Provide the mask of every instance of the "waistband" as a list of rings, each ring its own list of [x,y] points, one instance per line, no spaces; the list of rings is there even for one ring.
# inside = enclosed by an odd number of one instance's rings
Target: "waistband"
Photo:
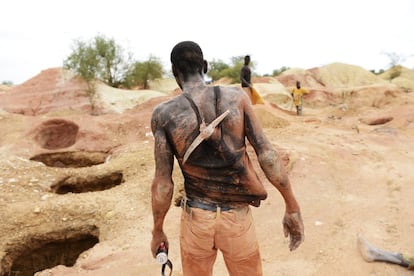
[[[229,211],[233,209],[232,207],[224,205],[219,204],[207,203],[202,202],[195,200],[187,199],[183,198],[181,201],[181,207],[187,207],[196,208],[209,211],[216,212],[218,211],[216,210],[225,211]]]

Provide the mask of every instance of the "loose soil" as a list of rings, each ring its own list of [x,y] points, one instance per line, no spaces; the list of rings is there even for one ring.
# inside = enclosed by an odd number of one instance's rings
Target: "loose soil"
[[[164,96],[157,95],[133,105],[128,101],[128,108],[123,109],[115,99],[108,100],[99,113],[91,115],[83,100],[72,100],[72,108],[67,109],[64,100],[55,105],[42,106],[40,98],[31,113],[21,112],[10,113],[0,109],[0,122],[2,133],[0,140],[0,275],[52,275],[160,275],[160,267],[151,256],[150,247],[152,223],[150,187],[154,172],[153,141],[150,129],[150,115],[155,105],[173,96],[176,91]],[[305,227],[305,241],[294,253],[288,250],[288,241],[284,236],[281,222],[285,205],[280,195],[266,179],[259,167],[253,149],[248,148],[260,178],[270,194],[259,208],[252,208],[263,262],[264,275],[413,275],[403,268],[390,264],[365,262],[357,249],[357,235],[360,234],[377,247],[397,252],[414,255],[414,220],[412,214],[414,204],[414,93],[371,85],[343,94],[341,102],[313,105],[312,98],[319,94],[316,87],[304,107],[303,116],[297,117],[291,108],[280,109],[276,103],[268,102],[254,107],[268,137],[277,149],[285,156],[286,164],[293,187],[301,206]],[[182,275],[179,246],[180,207],[172,206],[166,218],[165,229],[170,241],[169,256],[174,265],[173,275]],[[182,180],[179,168],[174,164],[175,197],[179,196]],[[214,276],[228,275],[220,254],[214,268]],[[3,94],[11,95],[14,89],[7,89]],[[81,102],[79,110],[75,108],[76,102]],[[116,108],[110,112],[111,101]]]

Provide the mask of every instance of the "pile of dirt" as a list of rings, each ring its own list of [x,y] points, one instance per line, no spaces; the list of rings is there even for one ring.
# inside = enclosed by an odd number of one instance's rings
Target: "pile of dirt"
[[[160,78],[162,79],[149,80],[148,83],[149,89],[169,94],[172,90],[173,91],[179,87],[177,84],[176,80],[173,78]]]
[[[103,110],[112,111],[117,113],[121,113],[126,110],[133,108],[138,105],[144,103],[153,98],[163,97],[167,94],[165,93],[153,90],[130,90],[114,88],[107,85],[103,83],[97,83],[97,91],[98,97],[100,104],[103,108]],[[168,93],[171,93],[171,89]]]
[[[344,103],[355,104],[359,107],[364,105],[375,106],[381,105],[390,101],[390,95],[406,90],[400,87],[410,87],[410,78],[413,79],[412,70],[401,70],[401,77],[394,79],[392,83],[385,80],[390,75],[377,76],[361,67],[342,63],[333,63],[317,68],[306,70],[295,68],[286,71],[276,78],[291,92],[297,80],[301,82],[301,86],[310,91],[310,94],[304,96],[304,106],[319,108]]]
[[[296,81],[300,81],[302,87],[308,89],[323,91],[326,91],[326,86],[317,79],[314,72],[315,69],[306,70],[298,68],[294,68],[285,71],[277,77],[278,81],[291,90],[296,86]]]
[[[288,120],[284,119],[280,114],[272,108],[267,107],[269,106],[259,105],[255,105],[254,108],[255,113],[260,122],[262,127],[265,128],[270,128],[274,129],[279,128],[283,128],[289,125],[289,124]]]
[[[414,70],[409,69],[402,66],[396,66],[391,68],[379,76],[381,77],[381,78],[394,84],[402,88],[404,91],[409,92],[414,91]]]
[[[12,88],[5,94],[0,95],[0,107],[9,112],[27,115],[38,115],[47,113],[54,110],[79,110],[91,112],[91,104],[86,94],[87,88],[85,83],[61,68],[51,68],[41,72],[41,73],[25,82]]]
[[[352,65],[341,63],[333,63],[314,69],[312,72],[317,80],[325,86],[328,87],[337,88],[335,89],[346,87],[346,88],[353,87],[365,86],[370,85],[382,85],[386,83],[383,79],[379,77],[359,66]]]
[[[12,85],[8,85],[0,84],[0,94],[3,93],[7,92],[8,91],[13,87]]]
[[[9,112],[27,115],[37,115],[55,112],[64,112],[96,114],[120,113],[127,109],[131,108],[152,98],[165,96],[165,93],[152,90],[129,90],[113,88],[101,82],[95,83],[95,93],[90,93],[86,82],[69,71],[62,68],[52,68],[44,70],[36,76],[25,82],[12,88],[6,93],[0,94],[0,108]]]

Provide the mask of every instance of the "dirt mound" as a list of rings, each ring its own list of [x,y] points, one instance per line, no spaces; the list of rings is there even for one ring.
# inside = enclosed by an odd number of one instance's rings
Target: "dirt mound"
[[[175,79],[173,78],[164,78],[162,79],[150,80],[149,83],[149,89],[165,93],[171,93],[171,91],[174,91],[178,86]]]
[[[97,83],[97,92],[99,101],[104,110],[118,112],[116,113],[121,113],[126,110],[132,108],[153,98],[165,96],[167,94],[158,91],[150,90],[129,90],[114,88],[102,83]]]
[[[350,107],[356,109],[368,107],[380,108],[384,107],[388,105],[400,104],[405,100],[401,97],[404,92],[399,88],[395,86],[367,86],[365,87],[361,87],[349,90],[343,91],[342,96],[342,103],[346,103]]]
[[[55,112],[78,112],[91,114],[120,113],[152,98],[157,97],[164,96],[166,93],[150,90],[129,90],[113,88],[101,82],[97,82],[95,88],[96,92],[95,96],[91,97],[91,93],[87,93],[88,89],[86,82],[75,76],[70,72],[61,68],[52,68],[43,71],[36,76],[20,85],[13,87],[6,93],[0,94],[0,108],[9,112],[27,115],[37,115]]]
[[[302,87],[308,89],[321,91],[325,91],[326,89],[325,85],[319,81],[316,77],[314,73],[314,69],[306,70],[297,68],[293,68],[283,72],[282,74],[277,77],[278,81],[291,90],[296,86],[296,81],[300,81]]]
[[[52,68],[43,71],[36,76],[21,84],[14,87],[4,94],[0,94],[0,107],[9,112],[27,115],[35,115],[44,114],[54,110],[80,110],[85,112],[91,112],[92,108],[89,100],[85,92],[87,88],[85,83],[61,68]]]
[[[8,85],[0,84],[0,93],[3,93],[8,91],[14,87],[10,85]]]
[[[387,83],[383,79],[375,75],[371,72],[364,69],[358,66],[341,63],[333,63],[314,69],[312,72],[317,80],[325,86],[334,88],[353,87],[363,86],[370,85],[381,85]]]
[[[304,96],[304,105],[310,107],[322,107],[334,104],[339,104],[346,103],[356,108],[366,105],[373,106],[383,105],[389,103],[392,99],[391,95],[400,92],[398,81],[403,79],[406,80],[411,77],[410,70],[405,70],[400,79],[395,79],[395,82],[391,83],[383,80],[389,76],[384,74],[381,78],[366,70],[358,66],[351,65],[340,63],[334,63],[321,67],[307,70],[299,69],[292,69],[284,72],[276,78],[290,91],[295,85],[296,80],[299,80],[304,88],[309,90],[310,94]]]
[[[275,78],[273,77],[260,77],[254,76],[256,77],[252,77],[251,81],[253,82],[251,83],[271,83],[275,82]]]
[[[268,84],[264,83],[260,83],[255,85],[256,89],[266,102],[277,105],[282,108],[287,109],[289,106],[291,102],[291,96],[289,90],[281,84],[277,82],[278,83],[270,83]]]
[[[280,116],[280,111],[276,109],[265,106],[259,105],[255,105],[254,108],[255,113],[259,120],[263,128],[283,128],[289,125],[289,121],[285,119]]]
[[[300,81],[302,87],[308,90],[311,93],[304,96],[305,106],[320,107],[335,103],[337,99],[333,93],[331,88],[327,87],[321,82],[317,78],[315,72],[316,68],[307,70],[301,69],[299,68],[290,69],[285,71],[280,75],[276,78],[288,89],[289,95],[295,86],[296,88],[296,81]],[[291,99],[289,99],[290,103],[289,108],[293,108],[292,107]]]
[[[400,66],[396,66],[392,68],[391,68],[379,76],[381,77],[381,78],[394,84],[400,87],[405,91],[410,92],[410,91],[414,91],[414,70],[410,69]]]

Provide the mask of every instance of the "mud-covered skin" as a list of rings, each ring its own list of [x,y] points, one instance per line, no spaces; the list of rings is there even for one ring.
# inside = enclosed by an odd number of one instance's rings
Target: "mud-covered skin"
[[[248,112],[252,112],[250,105],[246,104],[247,97],[241,89],[237,88],[221,87],[216,111],[213,87],[199,85],[187,91],[199,109],[201,116],[207,124],[212,121],[225,110],[229,109],[230,113],[215,130],[213,134],[208,140],[201,143],[190,156],[187,162],[183,164],[183,157],[186,151],[199,132],[199,126],[196,114],[187,99],[182,95],[160,105],[153,111],[160,116],[154,119],[152,125],[154,130],[162,126],[163,131],[154,132],[156,144],[164,138],[158,139],[159,135],[165,135],[181,167],[185,180],[185,188],[187,197],[209,202],[230,205],[234,203],[248,203],[265,199],[268,194],[257,176],[254,170],[246,151],[245,136],[259,148],[268,143],[259,127]],[[197,90],[203,87],[201,92]]]
[[[251,203],[255,200],[266,198],[267,192],[259,180],[246,152],[246,137],[254,149],[261,167],[269,181],[278,189],[285,201],[286,212],[282,222],[286,237],[290,236],[290,250],[296,249],[304,240],[304,229],[299,207],[292,190],[287,175],[275,150],[264,134],[259,122],[254,113],[248,97],[240,87],[221,87],[217,113],[215,106],[214,88],[205,85],[202,76],[197,74],[184,79],[180,74],[176,79],[184,93],[188,93],[198,108],[201,116],[207,125],[225,110],[230,110],[229,115],[221,122],[221,128],[217,128],[208,141],[204,141],[191,155],[184,165],[183,157],[188,147],[199,133],[199,126],[196,115],[187,99],[181,95],[159,105],[154,109],[151,124],[155,141],[154,152],[156,170],[152,186],[152,203],[154,222],[152,249],[154,255],[156,251],[155,245],[164,242],[169,243],[163,231],[163,224],[165,216],[171,204],[173,189],[172,172],[175,155],[185,177],[186,194],[190,198],[229,205],[233,203],[237,206],[242,202],[246,204]],[[218,151],[211,150],[215,147],[220,147]]]

